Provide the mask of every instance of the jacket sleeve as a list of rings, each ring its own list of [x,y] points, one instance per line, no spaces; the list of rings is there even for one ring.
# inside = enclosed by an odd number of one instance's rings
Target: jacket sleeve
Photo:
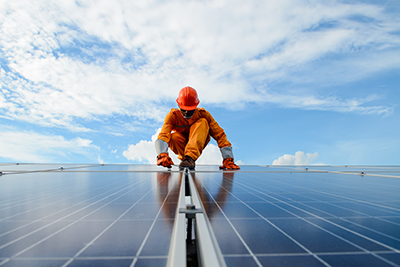
[[[217,143],[219,148],[230,147],[231,147],[231,143],[227,140],[227,137],[224,131],[219,125],[208,111],[204,110],[203,109],[204,115],[202,115],[206,118],[209,124],[210,129],[210,133],[211,137],[215,139]]]
[[[173,129],[173,125],[175,124],[176,119],[172,108],[171,111],[167,114],[163,125],[160,133],[159,134],[157,139],[163,140],[164,142],[169,143],[171,138],[171,133]]]

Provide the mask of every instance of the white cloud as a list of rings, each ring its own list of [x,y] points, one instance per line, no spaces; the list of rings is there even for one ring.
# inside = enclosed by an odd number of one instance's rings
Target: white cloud
[[[156,156],[157,156],[154,145],[154,143],[155,142],[142,140],[138,143],[133,145],[129,145],[128,149],[122,153],[124,157],[125,157],[129,160],[135,161],[135,160],[141,163],[146,163],[155,164],[156,162]]]
[[[244,162],[240,160],[237,160],[235,163],[240,166],[245,164],[244,163]]]
[[[374,114],[391,115],[394,111],[394,107],[382,106],[368,106],[368,103],[381,98],[376,95],[371,95],[365,98],[357,98],[344,100],[337,97],[319,97],[311,95],[287,95],[283,96],[278,94],[272,93],[266,93],[265,95],[269,100],[271,102],[283,106],[294,108],[300,108],[308,110],[320,110],[342,112],[355,112],[361,114]]]
[[[102,159],[101,158],[99,155],[97,159],[98,163],[103,164],[105,164],[105,161]]]
[[[319,157],[319,155],[317,152],[313,153],[308,153],[306,154],[302,151],[298,151],[294,154],[296,155],[286,154],[273,161],[272,165],[307,165],[312,164],[313,161]]]
[[[159,128],[156,132],[151,138],[151,141],[142,140],[136,144],[130,145],[127,150],[123,151],[122,155],[128,159],[128,160],[137,161],[141,163],[145,163],[156,164],[156,159],[157,153],[154,144],[162,128]],[[201,156],[197,159],[196,164],[209,164],[213,165],[217,164],[221,164],[222,160],[220,150],[215,144],[209,144],[203,151]],[[169,155],[175,164],[179,165],[180,161],[174,153],[169,149]]]
[[[221,165],[222,163],[222,158],[221,153],[219,147],[213,144],[208,144],[208,146],[203,150],[202,154],[198,159],[196,162],[198,164],[207,164],[214,165],[218,164]]]
[[[45,163],[60,162],[70,162],[69,158],[76,153],[84,156],[87,158],[94,158],[90,155],[98,151],[98,147],[92,144],[91,140],[76,138],[68,140],[61,136],[47,135],[40,134],[33,132],[20,132],[13,129],[8,129],[5,131],[0,132],[0,146],[2,150],[1,157],[8,160],[20,162]]]
[[[137,161],[141,163],[146,163],[155,164],[157,155],[154,144],[162,128],[158,128],[155,134],[151,136],[151,141],[142,140],[138,143],[137,144],[129,145],[128,149],[122,152],[123,156],[127,158],[128,160]]]
[[[299,72],[309,64],[321,60],[337,55],[359,55],[356,64],[337,64],[328,72],[340,75],[357,72],[353,77],[364,77],[379,70],[400,65],[399,49],[400,37],[395,32],[400,30],[399,18],[384,12],[379,6],[363,4],[345,4],[338,2],[290,0],[274,1],[224,1],[124,1],[113,2],[101,0],[95,2],[81,1],[44,1],[13,0],[0,4],[0,45],[4,67],[0,72],[0,108],[4,117],[42,125],[63,127],[76,131],[91,131],[80,121],[97,120],[112,116],[128,116],[136,120],[162,121],[163,115],[181,87],[191,85],[198,89],[202,103],[220,105],[230,108],[242,108],[249,102],[270,103],[303,109],[331,110],[341,112],[388,114],[392,113],[392,107],[372,105],[368,97],[353,106],[353,100],[336,96],[327,96],[313,92],[304,93],[299,87],[296,92],[282,92],[269,85],[284,80],[301,81],[318,84],[320,75],[305,75]],[[340,80],[336,75],[325,75],[325,82]],[[368,18],[357,21],[356,17]]]

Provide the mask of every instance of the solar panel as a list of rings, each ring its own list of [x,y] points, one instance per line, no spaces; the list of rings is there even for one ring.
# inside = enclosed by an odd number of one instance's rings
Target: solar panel
[[[193,173],[203,203],[228,266],[398,266],[400,262],[399,250],[400,246],[400,179],[369,176],[338,173],[329,173],[324,170],[298,172],[243,172],[247,169],[242,167],[243,171],[227,173]],[[396,173],[399,177],[399,168]]]
[[[182,265],[202,266],[400,266],[400,176],[400,166],[242,166],[241,171],[220,171],[217,166],[197,166],[194,172],[183,172],[174,167],[171,171],[151,165],[29,164],[0,164],[0,266],[176,266],[181,259],[186,260]],[[179,245],[183,237],[191,236],[198,251],[195,255],[199,260],[187,261],[189,244]],[[194,217],[193,234],[189,236],[186,232],[190,216]],[[183,206],[192,204],[196,206],[192,216]],[[215,263],[207,262],[214,257]]]
[[[166,264],[176,208],[180,178],[177,173],[153,172],[117,172],[120,168],[116,165],[115,172],[92,172],[75,169],[67,169],[55,171],[45,171],[40,167],[38,172],[9,173],[0,177],[0,229],[0,266],[131,266],[161,266]]]

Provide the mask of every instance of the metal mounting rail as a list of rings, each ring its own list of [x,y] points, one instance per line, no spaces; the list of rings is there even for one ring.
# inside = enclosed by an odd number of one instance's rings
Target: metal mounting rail
[[[177,210],[175,217],[170,247],[167,264],[168,267],[186,267],[187,263],[186,254],[186,237],[185,235],[186,231],[185,226],[186,228],[186,218],[185,214],[177,212],[181,209],[185,208],[186,205],[185,200],[185,178],[183,177],[180,188],[178,201]]]
[[[187,168],[184,169],[184,181],[182,178],[178,204],[173,231],[167,265],[169,267],[182,267],[187,265],[187,260],[185,232],[187,232],[186,238],[191,238],[192,227],[192,222],[194,221],[198,266],[205,267],[227,267],[207,216],[204,212],[204,208],[201,202],[192,178]],[[187,192],[190,192],[190,203],[188,203]]]

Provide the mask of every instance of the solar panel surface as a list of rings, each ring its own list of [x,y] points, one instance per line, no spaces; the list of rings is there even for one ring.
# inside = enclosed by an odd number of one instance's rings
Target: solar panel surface
[[[195,185],[227,266],[400,266],[400,178],[400,166],[272,166],[243,166],[239,172],[220,171],[217,166],[197,166],[196,171],[189,173]],[[0,266],[163,266],[167,264],[178,201],[180,186],[183,180],[181,172],[174,168],[170,172],[160,167],[148,165],[0,164],[0,170],[3,174],[0,178]]]
[[[151,172],[119,172],[120,168],[116,165],[113,172],[88,171],[83,168],[74,168],[55,171],[47,171],[39,165],[38,172],[9,173],[0,177],[0,266],[131,266],[161,266],[166,264],[176,208],[180,178],[179,173]],[[25,172],[27,166],[22,165]]]

